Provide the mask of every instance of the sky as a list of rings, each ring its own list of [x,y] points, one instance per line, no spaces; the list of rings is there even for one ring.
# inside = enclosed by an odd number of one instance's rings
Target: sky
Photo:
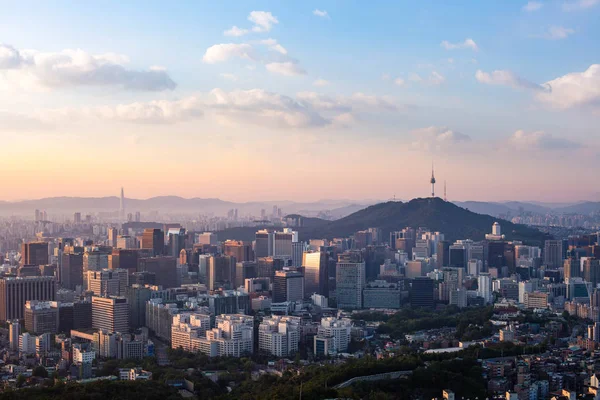
[[[173,195],[243,201],[264,200],[379,199],[424,197],[430,195],[431,166],[434,162],[438,196],[446,181],[449,200],[511,200],[561,202],[600,199],[597,177],[600,149],[600,0],[512,1],[408,1],[386,2],[343,1],[201,1],[56,2],[0,0],[0,145],[2,155],[0,199],[9,201],[57,196],[117,196],[122,185],[130,198]]]

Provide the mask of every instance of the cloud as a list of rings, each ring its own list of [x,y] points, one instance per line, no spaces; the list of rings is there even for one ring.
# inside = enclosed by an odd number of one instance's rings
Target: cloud
[[[567,37],[572,34],[575,33],[575,30],[568,28],[567,28],[560,26],[551,26],[548,31],[546,35],[544,35],[544,39],[545,38],[553,40],[568,38]]]
[[[313,86],[320,87],[322,87],[330,85],[330,82],[324,79],[318,79],[313,82]]]
[[[266,32],[270,31],[273,25],[279,23],[278,19],[269,12],[261,11],[253,11],[248,15],[248,20],[254,23],[256,25],[252,29],[252,31],[257,32]]]
[[[475,76],[476,79],[481,83],[492,85],[496,85],[507,86],[519,89],[530,89],[544,91],[550,90],[546,85],[539,85],[528,81],[507,70],[495,70],[490,73],[479,70],[477,70]]]
[[[232,122],[241,123],[249,123],[276,128],[309,128],[327,126],[331,121],[323,117],[313,109],[290,97],[257,89],[226,92],[218,88],[210,92],[209,106],[223,117]]]
[[[534,150],[560,150],[568,148],[579,148],[581,145],[567,139],[554,137],[554,136],[543,131],[526,132],[522,130],[517,130],[508,140],[510,145],[516,149],[525,151]]]
[[[281,53],[279,54],[287,55],[287,50],[276,41],[275,39],[270,38],[260,41],[260,43],[268,46],[270,50],[275,51]]]
[[[543,7],[543,3],[536,1],[529,1],[522,9],[525,11],[530,12],[537,11],[541,9]]]
[[[555,108],[562,109],[566,109],[578,107],[591,107],[598,111],[600,104],[600,64],[593,64],[588,69],[583,72],[573,72],[554,79],[543,84],[552,90],[537,95],[537,100]]]
[[[470,142],[471,138],[470,136],[450,129],[446,127],[430,126],[431,127],[422,128],[411,131],[411,133],[415,138],[412,144],[412,147],[419,150],[447,150],[451,147],[465,143]]]
[[[568,11],[573,11],[584,10],[593,7],[599,3],[600,3],[600,0],[577,0],[575,1],[568,1],[563,4],[563,10]]]
[[[189,97],[184,99],[175,101],[167,101],[163,100],[146,102],[138,102],[110,107],[100,107],[88,109],[88,113],[100,118],[125,122],[151,124],[170,124],[199,118],[203,116],[202,103],[197,97]]]
[[[237,76],[231,73],[220,73],[219,76],[224,79],[231,81],[237,81]]]
[[[323,18],[330,19],[330,18],[327,11],[323,10],[315,9],[313,12],[313,14],[319,17]]]
[[[20,132],[35,131],[50,128],[52,125],[39,118],[32,115],[28,115],[0,110],[0,131],[7,132]]]
[[[419,74],[413,73],[409,76],[409,80],[413,82],[421,82],[423,81],[422,77]]]
[[[398,86],[403,86],[405,84],[405,80],[402,78],[399,77],[394,80],[394,84]]]
[[[0,71],[4,72],[3,77],[6,81],[20,85],[26,84],[33,88],[58,88],[82,86],[118,86],[129,90],[152,91],[172,90],[177,86],[165,69],[152,68],[145,70],[135,70],[124,67],[128,62],[128,58],[122,55],[111,53],[93,55],[79,49],[68,49],[57,52],[42,52],[34,50],[19,50],[9,45],[0,44]]]
[[[296,63],[289,61],[285,62],[278,62],[266,63],[265,68],[270,72],[286,76],[294,76],[305,75],[307,72]]]
[[[228,30],[224,31],[224,35],[226,36],[239,37],[243,36],[249,33],[249,30],[247,29],[238,28],[237,26],[234,26]]]
[[[346,113],[352,111],[372,111],[376,112],[385,111],[397,111],[398,107],[390,97],[384,96],[369,95],[361,92],[356,92],[349,96],[337,96],[333,97],[314,92],[299,92],[296,96],[299,100],[313,108],[320,111],[334,111],[342,113]]]
[[[239,58],[256,61],[257,57],[254,49],[252,45],[244,43],[240,44],[232,43],[227,43],[225,44],[217,44],[212,46],[207,49],[203,57],[203,62],[210,64],[227,61],[233,58]]]
[[[445,77],[435,71],[432,71],[428,79],[428,83],[431,85],[440,85],[444,83],[445,81]]]
[[[441,46],[447,50],[466,49],[471,49],[474,51],[478,51],[479,49],[477,45],[473,39],[469,38],[468,38],[461,42],[455,43],[451,43],[445,40],[441,42]]]

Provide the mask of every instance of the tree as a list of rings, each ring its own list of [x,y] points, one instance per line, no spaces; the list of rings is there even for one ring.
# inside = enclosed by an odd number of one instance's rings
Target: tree
[[[26,380],[26,378],[21,374],[19,374],[16,381],[16,385],[19,389],[20,388],[25,384]]]
[[[46,378],[48,377],[48,373],[46,369],[42,366],[37,366],[37,367],[33,369],[32,376],[44,378]]]

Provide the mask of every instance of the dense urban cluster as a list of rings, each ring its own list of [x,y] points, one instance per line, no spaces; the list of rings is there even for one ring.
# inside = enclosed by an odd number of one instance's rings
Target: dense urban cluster
[[[497,221],[482,241],[466,237],[448,241],[444,233],[417,226],[388,231],[374,226],[340,238],[303,238],[295,228],[302,225],[302,216],[286,217],[277,206],[269,217],[264,213],[251,241],[219,239],[219,228],[196,231],[177,222],[144,222],[140,213],[126,215],[124,197],[116,215],[82,217],[79,211],[68,221],[49,223],[44,211],[35,211],[35,220],[13,220],[3,235],[4,264],[0,267],[1,373],[3,392],[13,398],[41,395],[40,388],[52,388],[55,398],[81,390],[103,390],[124,380],[158,386],[168,396],[255,398],[319,398],[340,396],[389,398],[434,397],[492,397],[525,400],[586,396],[598,398],[600,359],[600,248],[598,233],[546,240],[541,247],[507,239]],[[237,211],[231,210],[226,220],[238,221]],[[433,378],[436,384],[422,383]]]

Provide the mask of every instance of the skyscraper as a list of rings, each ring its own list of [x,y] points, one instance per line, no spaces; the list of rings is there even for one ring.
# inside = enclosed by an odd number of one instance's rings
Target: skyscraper
[[[417,277],[412,281],[411,290],[410,297],[411,295],[411,306],[417,308],[432,308],[434,304],[434,297],[433,295],[434,283],[432,279],[425,277]]]
[[[220,287],[224,287],[232,289],[235,284],[235,279],[236,261],[234,257],[226,256],[211,256],[208,261],[207,271],[208,285],[208,290],[214,290]]]
[[[305,293],[308,295],[315,293],[328,297],[329,296],[328,281],[328,256],[326,252],[322,251],[316,252],[304,252],[303,255],[302,267],[304,268],[305,282]]]
[[[114,332],[127,333],[129,330],[129,320],[128,316],[129,312],[127,300],[125,297],[102,297],[92,296],[92,327],[96,329],[103,329],[109,332]]]
[[[71,290],[75,290],[79,286],[83,286],[83,253],[70,253],[63,253],[61,257],[61,262],[60,267],[58,270],[58,276],[61,287]]]
[[[15,278],[9,277],[0,279],[0,320],[5,321],[11,319],[23,319],[24,306],[27,300],[54,301],[56,292],[56,282],[54,277],[39,276],[41,277],[33,277]]]
[[[45,265],[49,264],[49,257],[48,242],[30,242],[28,243],[23,243],[21,247],[21,265]]]
[[[362,309],[362,292],[366,282],[366,266],[364,261],[360,252],[354,251],[339,254],[336,269],[336,292],[338,308],[345,309]]]
[[[162,257],[142,258],[138,260],[138,269],[140,272],[145,271],[150,272],[155,274],[155,281],[156,285],[161,285],[164,289],[178,286],[179,285],[177,273],[177,258],[173,257],[161,256]]]
[[[154,256],[163,255],[165,246],[164,239],[164,235],[162,230],[155,228],[145,228],[142,237],[141,249],[152,249]]]
[[[563,256],[562,258],[563,250],[563,240],[546,240],[544,248],[544,254],[543,261],[544,259],[544,264],[550,268],[555,269],[560,268],[563,264]]]
[[[276,271],[273,284],[273,292],[272,301],[275,303],[290,301],[301,301],[304,297],[304,277],[302,273],[298,271],[292,271],[285,270],[281,271]]]
[[[254,259],[252,253],[252,249],[251,244],[240,241],[226,240],[222,245],[223,250],[223,254],[227,256],[235,257],[237,262],[241,262],[250,261]]]

